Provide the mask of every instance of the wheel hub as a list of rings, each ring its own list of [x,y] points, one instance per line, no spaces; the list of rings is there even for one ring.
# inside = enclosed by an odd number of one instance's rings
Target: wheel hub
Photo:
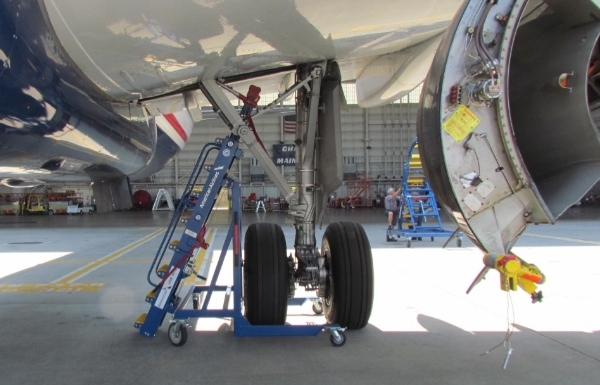
[[[318,289],[318,297],[327,299],[329,297],[331,290],[331,272],[330,268],[331,264],[331,257],[329,253],[325,253],[318,257],[318,265],[319,267],[318,272],[319,276]]]

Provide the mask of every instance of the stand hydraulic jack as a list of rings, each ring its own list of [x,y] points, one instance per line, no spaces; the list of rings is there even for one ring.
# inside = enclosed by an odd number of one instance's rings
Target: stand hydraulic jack
[[[346,340],[345,328],[334,322],[320,325],[284,325],[289,297],[293,297],[295,282],[300,282],[312,290],[315,282],[306,279],[306,270],[310,273],[309,277],[322,280],[319,297],[331,298],[329,266],[350,263],[345,260],[338,262],[342,257],[333,240],[340,232],[353,235],[350,239],[358,238],[361,247],[354,247],[363,263],[355,268],[361,268],[361,276],[353,285],[363,286],[368,305],[357,313],[338,313],[360,327],[366,326],[372,301],[372,263],[369,244],[361,226],[343,222],[333,230],[328,230],[331,238],[326,254],[320,257],[321,273],[315,268],[305,266],[305,261],[316,262],[317,258],[306,258],[296,264],[291,257],[287,257],[283,232],[277,225],[264,223],[251,225],[246,233],[245,247],[255,245],[254,250],[246,251],[243,261],[241,253],[241,194],[239,184],[227,175],[235,159],[241,158],[240,137],[259,160],[269,159],[264,149],[259,149],[249,132],[249,126],[238,121],[229,125],[232,132],[227,138],[205,145],[200,155],[148,274],[148,281],[154,287],[145,300],[151,304],[149,311],[139,316],[134,325],[142,336],[154,337],[168,313],[172,313],[168,334],[171,343],[179,347],[186,343],[189,318],[212,317],[232,318],[235,336],[299,336],[316,335],[325,329],[331,332],[330,342],[335,346],[343,346]],[[232,218],[226,238],[210,284],[206,285],[190,285],[184,282],[189,277],[206,278],[193,269],[200,250],[208,247],[205,241],[206,225],[220,191],[223,186],[232,190]],[[223,106],[226,116],[222,119],[227,123],[235,119],[234,113],[227,109],[226,98],[216,91],[217,85],[214,80],[200,86],[215,108]],[[233,286],[215,285],[231,242],[233,246]],[[225,301],[222,309],[207,309],[213,292],[225,292]],[[298,198],[280,179],[274,181],[291,204],[298,208]],[[193,188],[204,169],[210,172],[200,193]],[[179,240],[171,241],[178,223],[185,223],[185,229]],[[351,292],[340,294],[336,296],[349,301],[364,301],[363,296],[351,297]],[[174,251],[170,263],[160,266],[167,248]],[[204,166],[208,155],[214,151],[218,152],[213,166]],[[281,99],[307,84],[306,79],[290,89]],[[341,282],[348,282],[352,287],[354,275],[340,276]],[[159,283],[152,280],[153,272],[161,279]],[[194,299],[192,309],[187,307],[190,298]],[[229,309],[229,301],[233,295],[233,309]],[[332,307],[337,303],[329,300],[326,305]],[[245,304],[245,316],[241,311]],[[201,306],[198,298],[203,298]]]

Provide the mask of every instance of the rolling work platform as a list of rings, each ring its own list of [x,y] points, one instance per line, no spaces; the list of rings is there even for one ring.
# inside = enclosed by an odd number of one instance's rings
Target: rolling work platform
[[[387,236],[395,235],[405,237],[407,241],[407,247],[411,246],[411,240],[422,240],[422,238],[431,238],[431,242],[437,237],[444,237],[449,238],[448,242],[455,236],[457,246],[461,248],[463,234],[458,230],[454,232],[444,230],[435,196],[424,174],[418,148],[416,137],[409,148],[408,160],[405,164],[402,177],[402,185],[401,202],[397,225],[394,229],[387,229]]]

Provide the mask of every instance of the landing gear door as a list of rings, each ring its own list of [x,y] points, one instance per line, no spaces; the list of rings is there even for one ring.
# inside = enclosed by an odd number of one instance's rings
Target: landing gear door
[[[317,184],[319,188],[316,192],[315,202],[316,208],[316,223],[321,223],[325,213],[328,197],[341,186],[343,179],[343,166],[342,147],[341,124],[340,116],[341,90],[339,68],[336,63],[329,63],[327,71],[322,81],[321,96],[322,107],[319,112],[318,127],[317,162],[316,161]]]

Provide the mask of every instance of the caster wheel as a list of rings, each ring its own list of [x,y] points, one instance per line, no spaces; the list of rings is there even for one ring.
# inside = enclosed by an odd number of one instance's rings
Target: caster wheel
[[[457,239],[457,247],[461,247],[462,245],[462,241],[461,239]]]
[[[407,248],[410,248],[411,246],[411,239],[410,237],[407,241]]]
[[[177,323],[172,323],[169,327],[168,332],[168,336],[171,343],[175,346],[183,346],[187,341],[188,332],[187,334],[187,328],[181,323],[175,322]]]
[[[193,308],[194,310],[198,310],[199,308],[199,297],[196,295],[194,295],[193,298]]]
[[[339,331],[337,332],[338,336],[337,339],[333,333],[330,336],[330,341],[334,347],[339,347],[343,346],[346,342],[346,336],[344,332],[343,331]]]
[[[314,313],[319,315],[323,313],[323,309],[322,304],[320,301],[316,303],[313,303],[312,308],[312,309]]]

